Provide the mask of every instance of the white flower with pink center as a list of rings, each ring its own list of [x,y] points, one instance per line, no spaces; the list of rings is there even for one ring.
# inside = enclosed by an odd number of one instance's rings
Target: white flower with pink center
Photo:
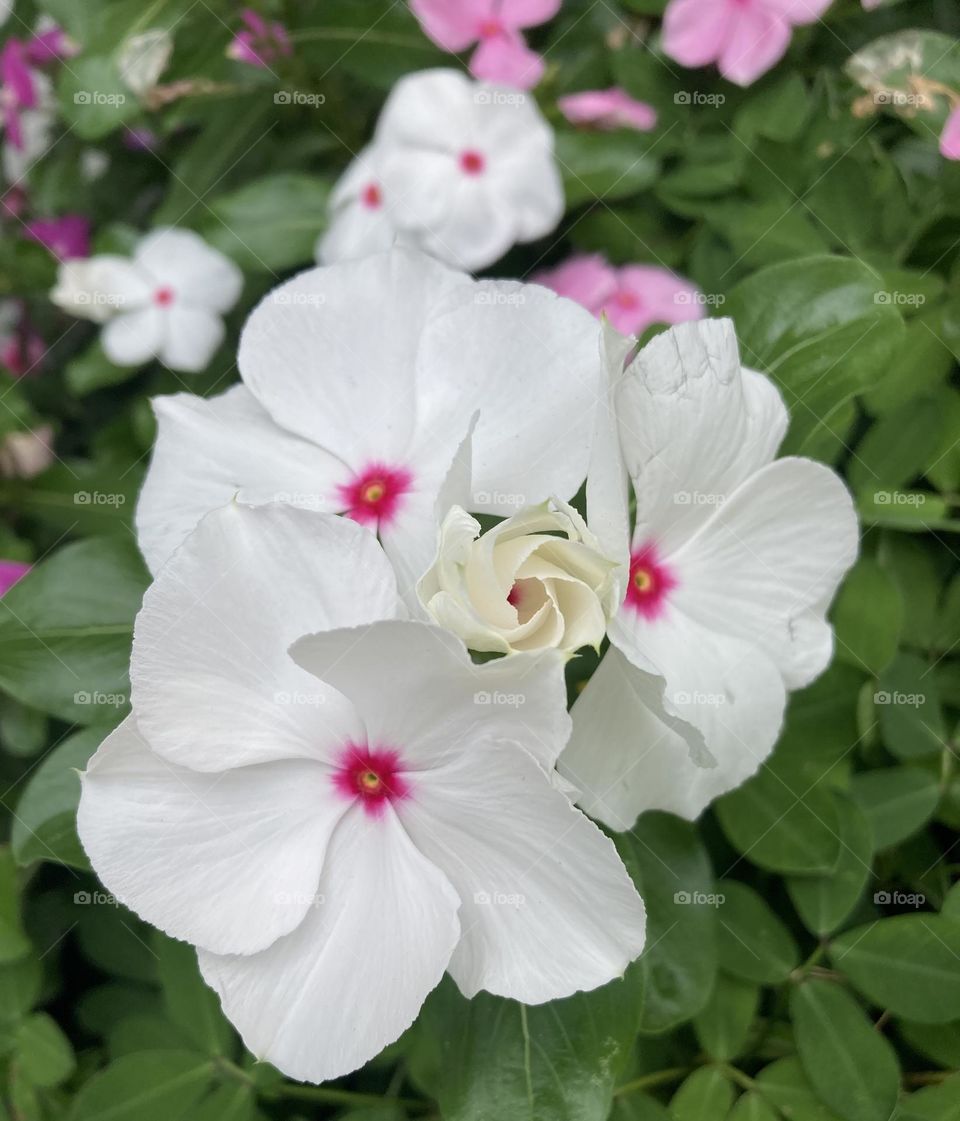
[[[225,329],[222,316],[236,304],[242,289],[243,275],[235,264],[192,231],[162,227],[144,236],[130,258],[110,254],[62,261],[51,297],[54,303],[74,315],[105,325],[100,339],[107,357],[118,366],[138,366],[156,357],[171,369],[192,374],[203,370],[224,338]]]
[[[304,273],[276,289],[254,310],[242,334],[238,362],[244,383],[208,400],[185,394],[157,399],[158,439],[137,512],[139,543],[155,572],[206,512],[238,496],[248,502],[279,500],[325,512],[346,514],[377,535],[394,564],[404,593],[410,593],[435,556],[438,524],[455,502],[475,512],[506,516],[516,512],[515,495],[531,506],[555,495],[566,501],[581,487],[589,461],[594,409],[601,380],[597,324],[582,308],[538,287],[498,281],[475,282],[418,252],[399,250]]]
[[[330,227],[318,244],[319,259],[330,263],[383,249],[389,237],[421,248],[448,263],[471,272],[491,265],[515,244],[536,240],[554,230],[565,210],[562,183],[554,155],[554,134],[529,95],[470,79],[456,70],[437,69],[411,73],[396,84],[383,107],[372,144],[350,166],[332,195]]]
[[[787,690],[804,687],[826,668],[832,655],[832,630],[825,617],[832,596],[857,554],[857,522],[851,498],[837,475],[825,466],[804,458],[774,459],[789,423],[786,408],[771,380],[742,368],[731,321],[712,320],[680,325],[657,337],[621,372],[631,344],[608,329],[606,341],[611,378],[609,409],[600,416],[595,458],[588,477],[587,505],[591,526],[608,554],[621,562],[620,610],[608,629],[611,646],[573,708],[573,738],[561,761],[561,773],[581,790],[580,804],[592,815],[617,829],[629,828],[640,812],[661,808],[693,819],[713,799],[753,775],[772,749],[780,729]],[[630,527],[628,499],[631,485],[636,498],[635,526]]]
[[[392,568],[373,537],[350,520],[279,505],[248,507],[234,503],[207,516],[164,568],[146,594],[136,625],[131,671],[133,713],[104,742],[86,769],[77,824],[83,845],[106,888],[150,923],[198,947],[201,970],[251,1050],[293,1078],[321,1082],[355,1070],[403,1033],[446,970],[468,997],[482,990],[539,1004],[601,985],[619,976],[644,945],[644,906],[608,838],[569,802],[548,776],[569,732],[561,660],[553,651],[473,665],[459,641],[439,627],[393,618],[400,609]],[[505,896],[521,904],[484,905]]]

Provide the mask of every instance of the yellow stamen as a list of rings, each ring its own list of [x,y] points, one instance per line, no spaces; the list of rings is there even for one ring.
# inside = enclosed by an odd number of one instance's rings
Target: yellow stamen
[[[371,770],[365,770],[359,774],[358,779],[360,786],[365,790],[372,792],[378,790],[381,784],[380,776],[375,772]]]
[[[649,591],[653,583],[653,579],[650,573],[646,570],[642,569],[638,569],[634,574],[633,581],[636,588],[641,593]]]
[[[364,487],[362,493],[362,497],[365,502],[372,503],[377,503],[383,498],[386,490],[385,485],[381,482],[373,482]]]

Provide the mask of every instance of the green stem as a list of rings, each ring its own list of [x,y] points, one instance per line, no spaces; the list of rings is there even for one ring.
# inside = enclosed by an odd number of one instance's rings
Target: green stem
[[[614,1096],[623,1096],[635,1092],[654,1088],[681,1080],[697,1068],[692,1066],[666,1069],[642,1076],[615,1089]]]

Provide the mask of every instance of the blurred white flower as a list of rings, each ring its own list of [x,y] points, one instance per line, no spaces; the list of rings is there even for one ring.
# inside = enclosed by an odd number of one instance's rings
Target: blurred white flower
[[[597,542],[576,510],[565,503],[554,502],[521,512],[481,534],[480,523],[459,506],[452,508],[442,524],[438,557],[417,588],[422,602],[434,619],[462,638],[468,647],[474,651],[507,653],[553,648],[569,654],[585,646],[600,647],[609,618],[616,609],[613,575],[616,564],[603,556]]]
[[[42,474],[54,462],[55,456],[53,449],[54,432],[50,424],[40,424],[35,429],[11,432],[0,443],[0,478],[11,478],[30,479]]]
[[[128,38],[120,46],[117,63],[121,78],[130,90],[139,97],[143,97],[153,89],[169,63],[174,44],[170,32],[161,28],[154,28]]]
[[[235,264],[192,231],[160,227],[141,239],[130,259],[113,254],[65,261],[60,265],[57,284],[50,295],[54,303],[74,315],[105,325],[101,339],[107,357],[118,366],[136,366],[156,357],[171,369],[191,373],[205,368],[225,335],[222,316],[234,306],[242,289],[242,274]]]
[[[360,260],[304,272],[268,294],[251,315],[242,333],[238,358],[243,383],[207,400],[187,394],[157,399],[158,439],[137,512],[138,540],[152,570],[156,571],[207,511],[239,494],[244,501],[282,500],[319,511],[346,514],[376,533],[397,571],[403,591],[415,602],[414,586],[436,555],[438,524],[455,502],[479,513],[508,516],[516,512],[517,491],[532,505],[555,495],[568,501],[581,487],[589,460],[593,410],[601,380],[597,322],[582,308],[539,287],[504,281],[475,281],[414,250],[397,249]]]
[[[390,229],[438,258],[465,270],[479,270],[497,261],[513,244],[532,241],[551,232],[558,225],[564,210],[563,187],[554,155],[554,135],[531,96],[518,91],[475,81],[455,70],[439,69],[413,73],[398,81],[384,105],[371,147],[348,170],[334,194],[330,230],[318,245],[322,260],[329,262],[382,248]]]
[[[579,804],[614,829],[630,828],[639,812],[659,808],[693,819],[714,799],[754,773],[773,748],[781,726],[786,690],[804,687],[825,669],[832,655],[833,635],[825,614],[838,585],[858,553],[857,520],[849,493],[833,470],[805,458],[775,458],[789,419],[778,389],[764,376],[741,368],[734,328],[730,320],[705,320],[675,327],[653,339],[622,373],[629,342],[607,335],[612,387],[607,432],[600,431],[587,486],[587,515],[606,552],[621,562],[620,610],[608,629],[611,646],[573,708],[574,732],[560,771],[583,792]],[[629,532],[628,478],[636,496],[635,528]]]
[[[561,659],[553,651],[473,665],[461,643],[438,627],[391,618],[399,609],[394,575],[375,538],[348,520],[277,505],[254,508],[233,504],[209,515],[158,575],[138,616],[131,669],[133,714],[102,744],[84,774],[77,828],[95,870],[110,892],[164,932],[198,946],[200,968],[252,1052],[294,1078],[318,1082],[347,1074],[403,1033],[446,970],[468,998],[482,990],[536,1005],[618,978],[644,945],[644,907],[611,842],[552,785],[548,773],[569,732]]]

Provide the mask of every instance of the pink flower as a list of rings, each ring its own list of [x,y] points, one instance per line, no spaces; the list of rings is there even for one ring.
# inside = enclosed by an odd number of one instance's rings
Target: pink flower
[[[722,75],[738,85],[747,86],[774,66],[783,56],[788,48],[794,27],[816,22],[833,0],[671,0],[664,15],[663,46],[666,54],[685,67],[701,67],[716,62]]]
[[[952,109],[940,138],[940,151],[944,158],[951,160],[960,160],[960,104]]]
[[[618,86],[609,89],[578,92],[558,99],[558,106],[568,121],[575,125],[591,125],[600,129],[612,129],[620,127],[632,128],[639,131],[649,131],[656,127],[657,113],[652,106],[634,99]]]
[[[237,33],[227,49],[228,57],[252,65],[265,68],[282,56],[292,55],[292,48],[286,28],[280,22],[268,22],[257,12],[248,8],[241,11],[241,18],[247,28]]]
[[[3,122],[9,142],[17,149],[24,148],[24,140],[21,114],[24,109],[36,108],[38,97],[33,75],[30,68],[24,43],[11,37],[4,45],[0,55],[0,106],[2,110]]]
[[[469,68],[474,77],[520,89],[530,89],[538,83],[545,69],[542,57],[528,48],[521,30],[550,21],[560,8],[561,0],[411,0],[411,7],[425,34],[445,51],[458,53],[477,43]]]
[[[89,257],[90,253],[90,222],[84,215],[72,214],[54,219],[35,219],[27,224],[27,236],[43,245],[58,260]]]
[[[0,303],[0,368],[16,378],[24,377],[36,371],[46,353],[46,344],[27,317],[25,305],[20,301],[11,300]],[[0,444],[0,456],[4,446]],[[13,439],[13,433],[7,439]]]
[[[574,256],[556,268],[540,273],[531,280],[581,304],[598,317],[604,312],[613,327],[624,334],[640,334],[654,323],[673,324],[702,318],[704,313],[698,288],[660,266],[636,265],[614,268],[600,254]]]
[[[22,562],[0,559],[0,598],[31,569],[31,565]]]
[[[28,60],[33,66],[41,66],[75,56],[78,52],[78,48],[57,24],[51,23],[37,31],[25,45],[25,53]]]

